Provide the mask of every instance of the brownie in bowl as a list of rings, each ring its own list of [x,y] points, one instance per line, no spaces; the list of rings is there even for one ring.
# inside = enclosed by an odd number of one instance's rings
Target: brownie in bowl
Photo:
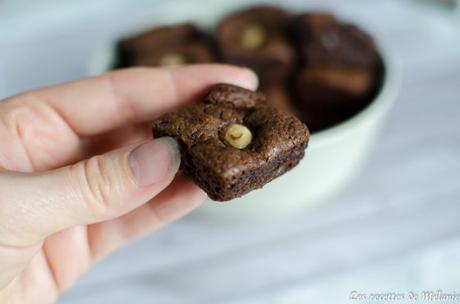
[[[302,119],[309,123],[314,131],[323,129],[341,122],[362,110],[374,97],[379,86],[381,72],[381,61],[376,47],[372,37],[356,26],[337,20],[334,16],[324,13],[306,13],[297,17],[293,27],[293,39],[299,54],[299,68],[293,90],[295,99],[302,114]]]
[[[295,51],[287,39],[286,34],[292,15],[291,13],[281,8],[272,6],[257,6],[236,12],[226,17],[217,25],[216,32],[216,38],[221,56],[223,61],[234,64],[247,66],[252,69],[259,75],[260,81],[262,87],[282,84],[289,76],[295,62]]]
[[[209,38],[195,26],[186,22],[185,24],[158,27],[151,30],[126,39],[121,40],[118,45],[118,62],[117,67],[141,66],[160,66],[171,67],[185,64],[198,63],[207,63],[216,61],[214,49]]]
[[[356,25],[342,21],[330,14],[321,12],[303,12],[296,14],[277,6],[260,5],[242,9],[229,14],[218,22],[214,31],[206,32],[189,23],[157,27],[138,35],[121,40],[118,45],[118,67],[139,66],[159,66],[172,67],[184,64],[218,62],[247,66],[258,74],[260,82],[260,91],[266,95],[268,104],[281,110],[295,115],[305,122],[313,133],[330,128],[354,116],[366,108],[378,93],[384,72],[382,62],[372,37]]]
[[[208,195],[212,199],[218,201],[227,201],[241,196],[262,186],[296,166],[303,157],[309,138],[309,132],[307,126],[294,116],[271,107],[266,102],[263,94],[227,84],[219,84],[214,86],[202,101],[189,104],[175,112],[167,114],[153,122],[153,132],[155,137],[164,136],[170,136],[178,140],[181,147],[182,155],[181,170],[195,181]]]

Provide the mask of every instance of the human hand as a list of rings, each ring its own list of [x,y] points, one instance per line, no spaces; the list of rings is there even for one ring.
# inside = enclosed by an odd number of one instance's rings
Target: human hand
[[[29,92],[0,101],[0,303],[51,303],[96,261],[128,242],[185,214],[200,204],[206,195],[189,180],[176,173],[180,160],[176,142],[169,138],[151,139],[150,121],[163,113],[192,100],[213,84],[219,82],[231,83],[252,89],[258,85],[254,73],[242,68],[220,65],[197,65],[169,70],[140,68],[118,71],[102,76],[49,88]]]

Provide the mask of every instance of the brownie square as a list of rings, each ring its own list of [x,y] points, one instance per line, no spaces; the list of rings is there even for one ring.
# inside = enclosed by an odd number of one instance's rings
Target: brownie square
[[[379,61],[378,53],[372,37],[355,25],[342,22],[338,20],[333,16],[325,13],[307,13],[297,17],[293,27],[295,44],[299,47],[301,63],[307,66],[336,67],[373,69]]]
[[[294,96],[302,118],[311,128],[314,132],[324,129],[347,119],[360,111],[371,101],[377,90],[382,72],[380,58],[373,39],[366,33],[354,25],[339,21],[334,16],[323,13],[308,13],[298,16],[293,24],[291,31],[294,42],[298,49],[301,66],[293,83]]]
[[[313,67],[309,68],[305,68],[299,72],[296,82],[296,90],[301,101],[300,105],[303,110],[309,110],[329,112],[360,110],[370,99],[376,82],[375,70],[319,67]]]
[[[217,41],[221,56],[224,61],[232,64],[246,66],[254,70],[258,75],[262,86],[279,85],[286,80],[290,73],[295,60],[295,53],[287,38],[286,33],[288,25],[291,20],[291,14],[287,11],[277,7],[269,6],[257,6],[245,10],[239,11],[224,18],[217,26]]]
[[[216,60],[212,45],[209,39],[192,24],[181,24],[177,25],[159,27],[132,37],[122,40],[118,45],[119,67],[136,66],[168,66],[166,67],[195,63],[204,63],[213,62]]]
[[[215,62],[215,57],[210,51],[209,47],[202,43],[194,43],[196,42],[183,45],[164,47],[153,52],[138,56],[132,59],[131,65],[138,66],[155,66],[172,67],[186,64],[199,63],[208,63]]]
[[[181,169],[185,174],[193,179],[203,190],[207,192],[210,198],[217,201],[227,201],[243,195],[254,189],[260,188],[267,183],[291,169],[303,158],[309,137],[309,132],[306,125],[292,115],[278,110],[268,105],[262,94],[231,85],[225,84],[219,84],[214,86],[202,101],[189,104],[175,112],[167,114],[153,122],[153,132],[155,137],[170,136],[178,140],[181,147],[182,158]]]
[[[266,101],[269,105],[278,109],[283,112],[289,113],[299,117],[299,112],[297,108],[293,102],[291,97],[286,87],[280,85],[278,86],[273,86],[260,88],[260,90],[266,97]]]
[[[322,111],[320,110],[309,109],[301,112],[302,114],[301,118],[308,126],[310,132],[315,133],[329,128],[337,125],[345,121],[351,117],[356,114],[356,110],[345,109],[345,110]]]

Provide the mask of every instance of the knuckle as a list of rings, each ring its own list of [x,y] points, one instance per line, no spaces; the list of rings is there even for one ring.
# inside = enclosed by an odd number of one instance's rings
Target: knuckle
[[[14,138],[24,141],[29,133],[35,131],[31,124],[28,123],[28,119],[31,117],[30,109],[24,106],[18,105],[9,105],[6,110],[1,113],[0,119],[2,126],[8,135],[9,134]]]
[[[122,186],[123,184],[121,174],[118,174],[116,167],[118,167],[109,159],[105,158],[102,156],[95,156],[87,160],[83,161],[79,167],[80,175],[80,186],[79,188],[84,201],[89,205],[88,207],[97,213],[102,212],[104,213],[116,207],[120,204],[122,196]]]
[[[52,156],[54,147],[59,145],[59,138],[54,135],[61,131],[68,132],[68,127],[53,108],[47,104],[47,100],[44,96],[39,96],[34,92],[28,92],[6,100],[0,110],[0,140],[8,141],[13,148],[21,153],[14,152],[14,155],[7,151],[3,151],[4,158],[9,159],[18,159],[21,164],[22,168],[27,164],[34,169],[36,169],[34,165],[43,166],[42,163],[48,163]]]
[[[44,103],[36,102],[44,99],[33,92],[27,92],[4,101],[4,106],[0,117],[3,125],[11,134],[22,133],[21,129],[25,128],[32,133],[38,129],[31,122],[31,118],[34,122],[38,117],[44,121],[50,120],[50,110]]]

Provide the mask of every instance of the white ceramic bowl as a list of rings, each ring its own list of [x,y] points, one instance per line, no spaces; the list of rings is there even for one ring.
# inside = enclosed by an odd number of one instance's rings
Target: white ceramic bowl
[[[361,168],[377,136],[380,128],[399,91],[400,83],[400,74],[398,66],[393,58],[383,47],[379,48],[385,68],[385,72],[381,89],[373,101],[362,111],[346,121],[325,130],[312,134],[304,159],[292,170],[263,187],[229,203],[216,203],[210,202],[202,206],[200,212],[210,213],[214,216],[230,217],[279,215],[294,212],[299,209],[309,207],[333,195],[343,188]]]
[[[344,187],[360,169],[376,137],[384,119],[396,97],[399,90],[400,80],[399,68],[394,59],[376,37],[377,44],[385,67],[383,80],[381,89],[373,101],[362,111],[346,121],[330,128],[312,135],[304,158],[297,167],[258,190],[253,191],[241,198],[225,203],[206,202],[197,212],[214,216],[235,218],[286,214],[302,208],[306,208],[331,196]],[[95,55],[90,66],[90,74],[94,75],[108,70],[115,57],[114,48],[111,47]],[[203,19],[198,16],[193,16],[193,11],[184,14],[189,18],[174,18],[169,22],[180,22],[184,20],[195,21],[203,25]],[[225,11],[214,12],[214,17],[224,15]],[[165,20],[163,20],[149,26],[164,24]],[[214,20],[204,24],[208,26],[213,24]]]

